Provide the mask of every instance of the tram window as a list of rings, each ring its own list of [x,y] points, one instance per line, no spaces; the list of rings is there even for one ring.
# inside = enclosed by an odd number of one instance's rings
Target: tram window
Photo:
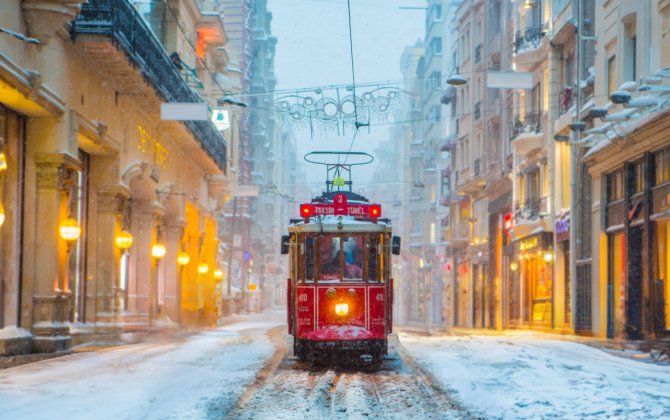
[[[305,282],[314,282],[314,251],[315,237],[307,237],[305,241]]]
[[[373,234],[375,235],[370,235],[370,239],[368,245],[369,249],[368,256],[368,282],[379,282],[379,258],[380,258],[378,249],[379,243],[379,235]]]
[[[352,235],[344,238],[343,249],[345,259],[344,270],[344,278],[348,280],[363,280],[363,252],[362,243],[363,245],[362,235]]]
[[[318,257],[320,270],[319,281],[337,281],[341,278],[340,273],[340,238],[336,236],[321,236],[319,239],[319,252]]]

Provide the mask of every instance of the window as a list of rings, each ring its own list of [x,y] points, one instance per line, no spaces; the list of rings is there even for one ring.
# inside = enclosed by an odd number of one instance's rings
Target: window
[[[334,281],[340,279],[340,257],[341,245],[340,237],[336,236],[325,235],[318,238],[319,281]]]
[[[434,55],[441,55],[442,53],[442,39],[439,37],[435,37],[431,39],[431,43],[430,46],[431,50]]]
[[[657,222],[656,236],[657,235],[654,255],[655,265],[655,289],[657,292],[657,299],[663,303],[665,318],[661,328],[665,330],[670,330],[670,264],[667,263],[670,261],[670,221]]]
[[[342,247],[344,256],[344,280],[363,280],[363,235],[352,235],[342,238],[344,239]]]
[[[614,55],[608,59],[607,67],[608,87],[608,96],[617,89],[616,83],[616,69],[615,65],[616,61],[616,57]]]
[[[620,170],[607,176],[607,190],[608,202],[613,202],[624,198],[624,175],[622,170]]]
[[[663,150],[656,152],[654,157],[655,169],[655,185],[659,185],[664,183],[670,181],[670,148],[668,148]]]
[[[542,112],[542,93],[541,84],[537,83],[532,89],[531,104],[531,109],[533,114],[538,114]]]
[[[412,233],[415,234],[421,234],[421,223],[420,216],[419,212],[414,212],[412,218]]]
[[[645,166],[643,161],[635,163],[633,168],[634,172],[634,193],[638,193],[643,192],[644,188],[645,180]]]

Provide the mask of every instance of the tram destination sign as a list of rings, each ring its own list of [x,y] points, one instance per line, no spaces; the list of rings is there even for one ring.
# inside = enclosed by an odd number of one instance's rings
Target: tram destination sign
[[[381,206],[378,204],[348,204],[344,194],[338,194],[334,196],[333,203],[323,203],[301,204],[300,209],[301,218],[309,218],[315,216],[337,215],[348,216],[369,217],[377,220],[381,215]]]
[[[369,205],[357,204],[347,204],[341,207],[337,207],[331,204],[313,204],[314,210],[314,215],[337,215],[360,216],[364,216],[368,215],[368,211]]]

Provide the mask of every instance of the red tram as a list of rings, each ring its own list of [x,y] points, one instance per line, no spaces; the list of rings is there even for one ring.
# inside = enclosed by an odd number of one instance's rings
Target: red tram
[[[400,254],[400,237],[393,237],[390,220],[382,218],[380,205],[369,203],[366,198],[351,191],[351,181],[336,177],[343,169],[350,174],[350,166],[355,164],[326,164],[329,173],[336,172],[333,181],[327,181],[327,191],[307,204],[300,205],[301,218],[291,220],[287,236],[282,237],[282,253],[290,255],[290,278],[288,282],[288,320],[289,332],[294,338],[294,354],[300,359],[328,359],[342,355],[357,355],[365,362],[378,361],[387,353],[387,335],[392,332],[393,280],[391,276],[391,254]],[[348,187],[348,191],[334,190],[337,184]],[[340,152],[312,152],[316,154],[345,154]],[[371,156],[366,154],[348,152],[350,154]]]

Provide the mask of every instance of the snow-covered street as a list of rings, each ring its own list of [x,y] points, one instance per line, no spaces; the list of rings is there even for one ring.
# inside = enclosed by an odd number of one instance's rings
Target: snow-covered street
[[[0,417],[10,419],[52,419],[57,418],[80,419],[209,418],[223,418],[254,379],[257,372],[274,352],[274,347],[268,333],[274,327],[281,331],[281,318],[276,315],[261,314],[239,318],[235,323],[179,340],[166,340],[144,344],[130,345],[80,353],[0,371]]]
[[[497,336],[458,336],[422,337],[400,333],[400,341],[408,353],[436,378],[443,390],[450,392],[474,415],[489,418],[538,418],[547,417],[570,418],[628,418],[645,419],[670,417],[670,366],[651,364],[612,355],[603,350],[572,342],[541,338],[531,333],[518,332]]]
[[[423,336],[406,333],[390,336],[390,351],[381,366],[317,365],[299,361],[291,355],[291,340],[286,331],[280,311],[236,317],[223,326],[184,338],[152,338],[150,342],[77,353],[36,363],[0,370],[0,417],[15,419],[80,419],[211,418],[271,419],[316,418],[567,418],[670,418],[670,366],[642,362],[577,343],[525,332],[511,332],[500,335]]]

